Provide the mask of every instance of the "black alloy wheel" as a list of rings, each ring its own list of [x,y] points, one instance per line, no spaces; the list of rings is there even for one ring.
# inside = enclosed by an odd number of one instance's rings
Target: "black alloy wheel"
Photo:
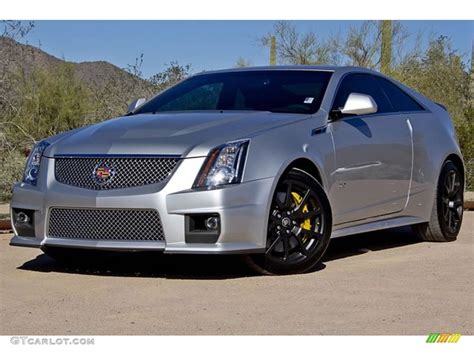
[[[279,183],[273,196],[268,223],[266,251],[264,255],[255,255],[249,256],[251,266],[263,274],[285,274],[306,272],[317,265],[327,248],[332,227],[331,210],[323,188],[312,176],[302,170],[292,169]]]
[[[450,169],[446,175],[442,190],[441,209],[441,213],[446,230],[447,233],[451,235],[457,235],[461,226],[463,210],[463,188],[460,177],[456,169]]]
[[[463,215],[463,205],[464,181],[462,172],[458,166],[449,160],[444,163],[439,176],[435,197],[429,222],[419,224],[414,226],[414,230],[420,239],[424,241],[437,242],[446,242],[456,240],[461,228]]]

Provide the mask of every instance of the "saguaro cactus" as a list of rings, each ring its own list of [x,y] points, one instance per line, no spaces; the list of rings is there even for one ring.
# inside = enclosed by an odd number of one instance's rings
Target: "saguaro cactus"
[[[389,74],[391,69],[392,49],[392,20],[383,20],[381,26],[382,37],[381,50],[381,72],[386,73],[384,74]]]
[[[276,65],[276,40],[275,36],[273,36],[271,37],[270,54],[270,65]]]

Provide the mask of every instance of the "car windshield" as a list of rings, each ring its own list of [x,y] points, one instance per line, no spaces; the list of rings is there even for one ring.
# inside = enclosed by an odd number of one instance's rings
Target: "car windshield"
[[[165,91],[152,99],[136,110],[133,114],[178,111],[250,110],[302,114],[308,114],[315,113],[319,108],[332,72],[308,70],[261,70],[259,71],[242,71],[202,74],[194,76]]]

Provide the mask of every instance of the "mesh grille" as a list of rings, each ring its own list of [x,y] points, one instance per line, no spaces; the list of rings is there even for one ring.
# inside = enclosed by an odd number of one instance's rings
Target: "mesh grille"
[[[109,209],[81,209],[51,208],[49,218],[48,237],[53,238],[79,239],[98,240],[111,240],[164,241],[165,239],[159,215],[156,210]]]
[[[61,183],[82,188],[97,190],[105,190],[134,187],[158,183],[169,177],[175,168],[179,160],[178,158],[117,158],[82,157],[78,158],[55,158],[55,176],[57,181]],[[97,167],[106,166],[112,174],[110,178],[98,181],[96,174]]]

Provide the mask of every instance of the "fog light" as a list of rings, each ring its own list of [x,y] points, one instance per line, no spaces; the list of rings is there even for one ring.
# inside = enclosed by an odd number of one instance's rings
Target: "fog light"
[[[17,222],[20,223],[29,223],[30,219],[27,214],[23,212],[19,212],[17,215]]]
[[[216,213],[211,213],[207,214],[201,214],[185,215],[185,243],[216,243],[219,237],[220,233],[221,225],[220,216]]]
[[[205,225],[208,230],[214,231],[218,229],[219,227],[219,218],[217,217],[210,217],[205,220]]]
[[[35,237],[34,219],[34,215],[35,211],[33,210],[12,208],[12,223],[16,234],[22,237]]]

